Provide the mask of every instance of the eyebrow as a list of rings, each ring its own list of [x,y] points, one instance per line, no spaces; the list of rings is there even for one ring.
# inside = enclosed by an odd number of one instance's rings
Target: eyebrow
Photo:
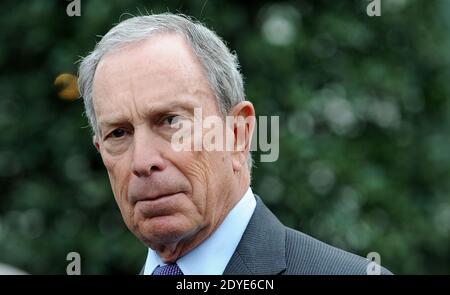
[[[183,100],[183,96],[187,96],[186,94],[171,101],[156,102],[150,106],[144,106],[145,109],[141,112],[147,117],[152,117],[159,114],[168,113],[172,111],[179,110],[183,110],[192,113],[196,107],[202,107],[199,104],[194,102]],[[121,113],[112,113],[98,119],[99,130],[101,133],[101,129],[107,127],[114,126],[128,122],[129,124],[129,119]],[[195,94],[187,94],[191,97],[197,97],[201,96],[206,97],[208,94],[203,91],[195,91]]]

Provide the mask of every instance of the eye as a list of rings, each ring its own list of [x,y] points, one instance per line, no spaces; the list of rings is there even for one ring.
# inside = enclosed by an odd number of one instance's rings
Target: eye
[[[163,123],[166,124],[170,125],[170,127],[177,127],[174,125],[177,125],[180,121],[181,117],[177,115],[171,115],[169,116],[168,116],[163,119]]]
[[[109,137],[115,138],[119,138],[123,137],[126,133],[127,132],[123,129],[121,128],[117,128],[119,129],[116,129],[110,133]]]

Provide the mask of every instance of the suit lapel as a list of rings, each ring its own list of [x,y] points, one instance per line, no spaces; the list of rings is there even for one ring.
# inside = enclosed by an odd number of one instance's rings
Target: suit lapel
[[[253,214],[238,246],[226,268],[223,274],[251,274],[264,275],[279,274],[286,269],[285,244],[285,228],[263,203],[259,197],[255,195],[257,203],[254,214]]]

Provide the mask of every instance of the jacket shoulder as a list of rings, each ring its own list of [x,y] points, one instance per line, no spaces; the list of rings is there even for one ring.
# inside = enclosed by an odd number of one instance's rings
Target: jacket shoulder
[[[299,274],[322,275],[366,275],[368,266],[370,262],[368,259],[364,258],[329,245],[303,233],[290,228],[286,227],[286,270],[283,274]],[[389,271],[382,267],[381,274],[393,274]]]

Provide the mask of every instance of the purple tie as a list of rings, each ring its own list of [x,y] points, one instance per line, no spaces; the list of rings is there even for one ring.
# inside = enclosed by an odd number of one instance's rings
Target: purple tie
[[[172,263],[174,264],[169,264],[162,266],[160,266],[156,267],[156,268],[152,274],[153,275],[183,275],[183,273],[176,263]]]

